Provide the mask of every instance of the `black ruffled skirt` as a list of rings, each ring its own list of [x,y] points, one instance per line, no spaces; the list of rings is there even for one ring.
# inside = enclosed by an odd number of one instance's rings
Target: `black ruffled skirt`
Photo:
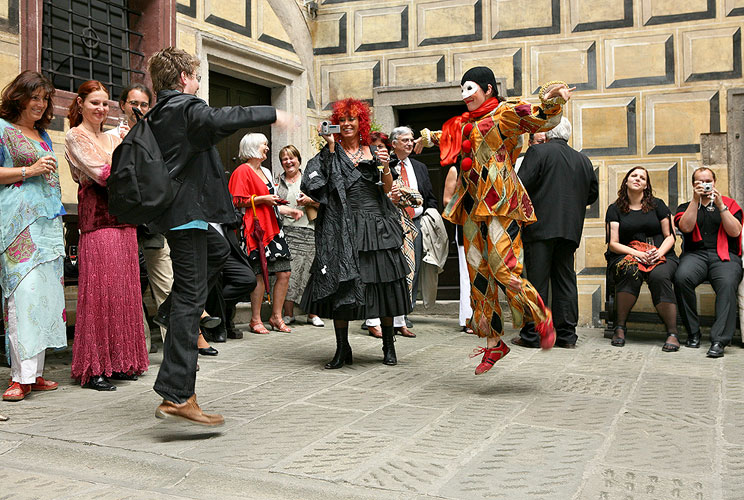
[[[410,297],[406,280],[408,269],[402,250],[402,229],[398,218],[374,213],[367,210],[354,210],[352,217],[355,241],[358,255],[360,277],[357,282],[341,283],[338,290],[333,294],[321,300],[313,300],[309,292],[312,288],[313,275],[311,277],[300,305],[304,311],[325,318],[344,320],[353,320],[382,317],[389,317],[408,314],[411,309]]]

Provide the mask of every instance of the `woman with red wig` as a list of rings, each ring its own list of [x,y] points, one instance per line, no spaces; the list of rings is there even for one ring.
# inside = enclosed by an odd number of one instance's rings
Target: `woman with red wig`
[[[134,380],[148,368],[149,363],[143,328],[136,227],[121,223],[109,214],[106,182],[110,174],[112,153],[121,141],[120,137],[104,133],[103,127],[109,112],[109,93],[101,82],[90,80],[82,84],[69,108],[68,117],[70,128],[65,137],[65,153],[73,178],[78,184],[78,207],[80,236],[79,249],[79,280],[77,314],[73,347],[72,374],[84,387],[102,391],[112,391],[117,388],[107,379]]]
[[[523,134],[550,130],[560,122],[562,106],[571,96],[572,89],[562,82],[552,82],[542,87],[540,93],[541,105],[533,106],[523,101],[508,101],[497,95],[496,79],[489,68],[481,66],[469,69],[461,79],[462,97],[468,111],[445,122],[442,131],[421,130],[422,138],[416,148],[419,153],[422,147],[438,145],[440,149],[440,162],[443,167],[460,162],[460,173],[455,191],[443,214],[444,218],[463,227],[465,252],[471,284],[472,328],[476,335],[487,338],[487,347],[476,349],[473,356],[484,354],[475,371],[476,375],[484,373],[510,351],[502,339],[503,327],[497,289],[504,291],[512,312],[513,323],[516,329],[533,320],[541,337],[541,347],[548,350],[554,346],[555,336],[551,312],[544,304],[533,285],[522,277],[523,259],[521,227],[537,220],[529,197],[516,175],[514,164],[521,150]]]
[[[393,181],[387,149],[370,147],[370,110],[365,102],[350,98],[334,103],[331,123],[340,125],[340,133],[322,134],[328,144],[309,162],[303,175],[301,191],[320,203],[315,231],[316,253],[310,276],[300,307],[306,312],[333,319],[336,339],[336,353],[325,369],[337,369],[353,361],[348,339],[348,320],[382,318],[383,364],[396,365],[392,316],[408,314],[410,307],[410,298],[406,281],[408,270],[402,251],[403,233],[397,210],[387,196]]]

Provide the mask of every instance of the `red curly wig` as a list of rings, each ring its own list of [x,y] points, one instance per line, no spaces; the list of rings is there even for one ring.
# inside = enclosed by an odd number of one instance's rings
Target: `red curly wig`
[[[339,124],[342,117],[349,116],[357,117],[359,122],[359,130],[361,137],[361,145],[370,145],[370,124],[371,126],[370,108],[366,102],[352,98],[347,98],[335,102],[333,105],[333,113],[330,118],[332,124]],[[340,141],[341,137],[338,133],[333,135],[336,142]]]

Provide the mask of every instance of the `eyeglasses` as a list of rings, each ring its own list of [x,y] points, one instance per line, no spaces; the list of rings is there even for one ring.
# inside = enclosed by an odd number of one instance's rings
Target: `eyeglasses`
[[[141,102],[134,100],[130,100],[132,101],[127,101],[127,102],[130,106],[135,107],[142,109],[148,109],[151,105],[147,102]]]

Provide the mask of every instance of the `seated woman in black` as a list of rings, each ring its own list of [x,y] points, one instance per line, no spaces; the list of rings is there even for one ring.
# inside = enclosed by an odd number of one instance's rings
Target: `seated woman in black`
[[[673,283],[674,274],[678,265],[678,260],[674,252],[675,236],[670,210],[662,200],[654,197],[650,178],[646,169],[642,167],[634,167],[626,174],[618,191],[618,199],[607,208],[606,223],[609,230],[609,241],[606,256],[609,268],[615,274],[615,299],[617,306],[616,324],[611,342],[613,346],[621,347],[625,345],[626,324],[627,318],[638,297],[643,280],[647,282],[655,308],[666,326],[667,338],[661,350],[668,352],[678,351],[679,347],[676,322],[677,309]]]

